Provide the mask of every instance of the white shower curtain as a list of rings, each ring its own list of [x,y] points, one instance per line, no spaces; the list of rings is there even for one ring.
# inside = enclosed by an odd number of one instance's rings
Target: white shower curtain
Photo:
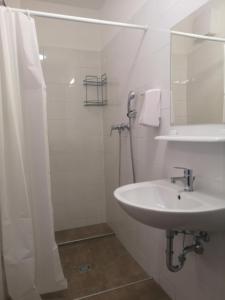
[[[0,14],[0,199],[1,221],[4,266],[6,275],[8,291],[13,300],[40,300],[40,294],[65,289],[67,284],[63,274],[57,248],[54,237],[53,220],[50,189],[49,157],[48,150],[46,114],[46,90],[39,58],[37,38],[34,20],[28,16],[21,13],[14,13],[8,8],[0,7]]]

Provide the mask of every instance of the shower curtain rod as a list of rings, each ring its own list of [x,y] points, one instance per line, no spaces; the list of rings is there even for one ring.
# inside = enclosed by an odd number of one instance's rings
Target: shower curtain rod
[[[179,36],[183,36],[193,38],[204,40],[219,42],[225,43],[225,38],[221,38],[217,37],[209,36],[196,34],[183,32],[177,31],[171,31],[171,34]]]
[[[30,10],[14,8],[10,8],[14,11],[17,12],[21,12],[32,16],[45,17],[49,18],[54,19],[69,21],[79,22],[95,24],[113,26],[142,30],[146,31],[148,30],[148,26],[143,25],[139,25],[127,23],[116,22],[98,19],[80,17],[68,15],[64,15],[52,13]]]
[[[78,22],[94,24],[112,26],[120,27],[125,28],[136,29],[146,31],[150,28],[146,25],[141,25],[126,23],[110,21],[98,19],[80,17],[68,15],[64,15],[52,13],[37,11],[24,9],[12,8],[11,9],[16,12],[20,12],[33,16],[43,17],[61,20]],[[171,30],[170,33],[174,35],[181,36],[211,41],[220,42],[225,43],[225,38],[221,38],[217,37],[209,36],[202,35]]]

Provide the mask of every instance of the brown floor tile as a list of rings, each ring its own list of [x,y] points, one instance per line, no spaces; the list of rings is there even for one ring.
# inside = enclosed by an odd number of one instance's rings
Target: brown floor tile
[[[160,286],[156,284],[154,280],[151,280],[147,281],[130,286],[116,290],[111,292],[96,296],[91,297],[86,300],[170,300],[170,299],[166,293],[162,290]]]
[[[69,288],[67,292],[68,296],[72,298],[80,297],[114,287],[138,280],[148,277],[142,269],[129,254],[115,236],[102,239],[94,240],[60,248],[60,255],[65,275],[68,280]],[[91,270],[85,273],[80,273],[79,268],[81,264],[88,264],[91,266]]]
[[[111,228],[106,223],[102,223],[100,224],[99,224],[83,227],[68,230],[58,231],[55,234],[56,238],[56,242],[59,243],[65,242],[78,239],[91,237],[94,236],[98,235],[111,233],[113,232]]]
[[[118,290],[111,291],[94,296],[87,297],[86,300],[171,300],[171,299],[161,288],[154,280],[150,280],[139,283],[127,287],[116,289]],[[53,294],[51,298],[44,298],[42,299],[55,300],[70,300],[75,298],[71,298],[63,297],[63,295],[57,297],[57,296]]]
[[[147,275],[126,250],[115,236],[105,238],[87,241],[61,247],[59,249],[62,264],[65,276],[68,281],[68,290],[43,296],[43,300],[71,300],[96,293],[147,278]],[[169,300],[168,296],[161,289],[152,279],[144,282],[104,294],[92,297],[87,299],[94,300]],[[79,238],[83,237],[81,234],[89,235],[94,233],[94,235],[99,234],[99,228],[103,232],[111,230],[106,224],[100,224],[100,226],[72,230],[68,233],[58,233],[58,240],[74,237]],[[82,273],[79,268],[84,264],[90,265],[90,270],[86,272]]]
[[[42,295],[42,299],[45,300],[71,300],[71,299],[67,297],[66,292],[62,291],[63,292],[59,292],[48,294]]]

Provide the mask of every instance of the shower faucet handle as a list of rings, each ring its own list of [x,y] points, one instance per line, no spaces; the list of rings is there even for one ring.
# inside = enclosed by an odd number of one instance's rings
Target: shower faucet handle
[[[129,130],[128,131],[130,130],[129,124],[123,123],[116,125],[112,125],[111,127],[110,136],[111,136],[113,131],[116,130],[118,130],[119,134],[120,133],[125,130]]]
[[[175,168],[174,166],[174,169],[183,170],[184,171],[184,175],[188,174],[186,175],[192,175],[193,174],[193,170],[185,167],[180,167],[176,166]]]
[[[112,136],[112,132],[115,130],[119,130],[119,127],[121,126],[117,125],[112,125],[111,127],[110,136]]]

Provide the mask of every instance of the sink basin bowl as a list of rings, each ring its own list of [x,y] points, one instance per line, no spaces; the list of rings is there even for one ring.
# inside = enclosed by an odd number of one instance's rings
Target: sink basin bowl
[[[225,231],[225,199],[221,199],[198,191],[190,192],[184,192],[182,186],[177,184],[173,184],[168,180],[158,180],[154,181],[132,184],[120,187],[114,191],[114,195],[120,205],[130,216],[143,223],[150,226],[162,229],[183,229],[190,230],[213,231]]]

